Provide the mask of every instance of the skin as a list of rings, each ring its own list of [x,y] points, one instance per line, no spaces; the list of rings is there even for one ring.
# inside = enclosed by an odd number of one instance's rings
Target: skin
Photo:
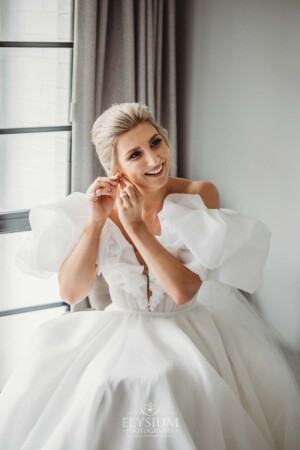
[[[170,164],[170,157],[169,150],[164,141],[155,141],[158,136],[154,136],[157,132],[155,128],[146,122],[119,136],[117,150],[118,163],[115,176],[107,177],[99,177],[88,187],[87,194],[89,201],[90,215],[81,239],[73,251],[63,264],[59,272],[60,294],[63,299],[72,305],[80,301],[90,292],[95,281],[97,270],[96,258],[99,246],[101,231],[108,217],[115,222],[126,239],[132,245],[139,263],[144,266],[146,276],[149,268],[160,285],[169,296],[178,304],[186,303],[196,295],[202,283],[198,275],[185,267],[178,259],[168,252],[155,236],[162,234],[157,214],[162,208],[166,196],[171,193],[199,194],[207,208],[220,208],[220,198],[217,188],[209,181],[193,181],[169,176]],[[147,177],[145,173],[161,163],[165,163],[164,174],[158,178]],[[127,151],[139,146],[131,160],[127,155]],[[148,280],[147,291],[148,300],[151,295]],[[127,192],[128,197],[121,198],[122,191]]]

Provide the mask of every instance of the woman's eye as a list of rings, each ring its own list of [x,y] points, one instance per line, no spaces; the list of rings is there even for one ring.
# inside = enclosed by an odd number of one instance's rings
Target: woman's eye
[[[159,145],[162,139],[161,138],[157,138],[152,142],[152,146],[156,146]]]
[[[131,160],[132,158],[135,159],[137,159],[132,157],[136,154],[140,154],[140,152],[138,151],[136,151],[132,153],[130,157]]]

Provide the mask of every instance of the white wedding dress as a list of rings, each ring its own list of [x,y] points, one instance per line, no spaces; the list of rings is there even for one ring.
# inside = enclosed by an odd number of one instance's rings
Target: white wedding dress
[[[300,448],[300,389],[276,339],[274,330],[266,324],[239,289],[252,293],[263,283],[263,268],[269,252],[271,232],[261,221],[229,209],[208,209],[198,194],[168,194],[158,215],[161,226],[161,235],[156,237],[164,247],[204,281],[195,297],[185,304],[177,305],[161,287],[149,269],[151,296],[149,306],[147,299],[147,279],[131,245],[114,222],[108,218],[102,230],[97,260],[99,271],[108,283],[112,303],[104,310],[89,310],[65,313],[38,326],[25,353],[0,395],[0,448],[4,450],[257,450],[295,450]],[[77,191],[58,202],[33,208],[30,213],[31,231],[17,257],[17,264],[22,271],[45,278],[58,271],[61,264],[79,240],[88,217],[88,205],[86,195]]]

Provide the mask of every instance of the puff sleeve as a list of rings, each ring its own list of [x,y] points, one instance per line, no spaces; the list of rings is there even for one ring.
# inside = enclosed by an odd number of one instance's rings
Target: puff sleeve
[[[271,233],[268,227],[259,219],[245,215],[231,209],[222,208],[218,209],[208,209],[199,194],[170,194],[165,200],[164,208],[159,212],[159,216],[166,226],[172,228],[184,245],[185,250],[190,252],[191,257],[188,266],[199,275],[202,280],[217,280],[224,283],[252,293],[260,287],[263,281],[263,269],[269,252]]]
[[[61,200],[52,203],[40,205],[32,208],[29,213],[29,221],[31,226],[31,230],[24,240],[22,246],[16,255],[15,262],[17,266],[22,272],[42,278],[50,278],[54,272],[58,272],[64,260],[71,252],[80,238],[84,230],[89,214],[88,201],[85,194],[80,192],[74,192]]]

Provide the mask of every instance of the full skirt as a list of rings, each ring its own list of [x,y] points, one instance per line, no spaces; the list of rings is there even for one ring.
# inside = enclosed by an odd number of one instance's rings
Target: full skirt
[[[0,395],[0,448],[7,450],[181,450],[299,450],[300,434],[300,388],[271,330],[242,294],[234,288],[205,283],[200,290],[201,294],[190,308],[179,312],[161,313],[113,309],[72,312],[44,322],[34,333],[24,355]]]

